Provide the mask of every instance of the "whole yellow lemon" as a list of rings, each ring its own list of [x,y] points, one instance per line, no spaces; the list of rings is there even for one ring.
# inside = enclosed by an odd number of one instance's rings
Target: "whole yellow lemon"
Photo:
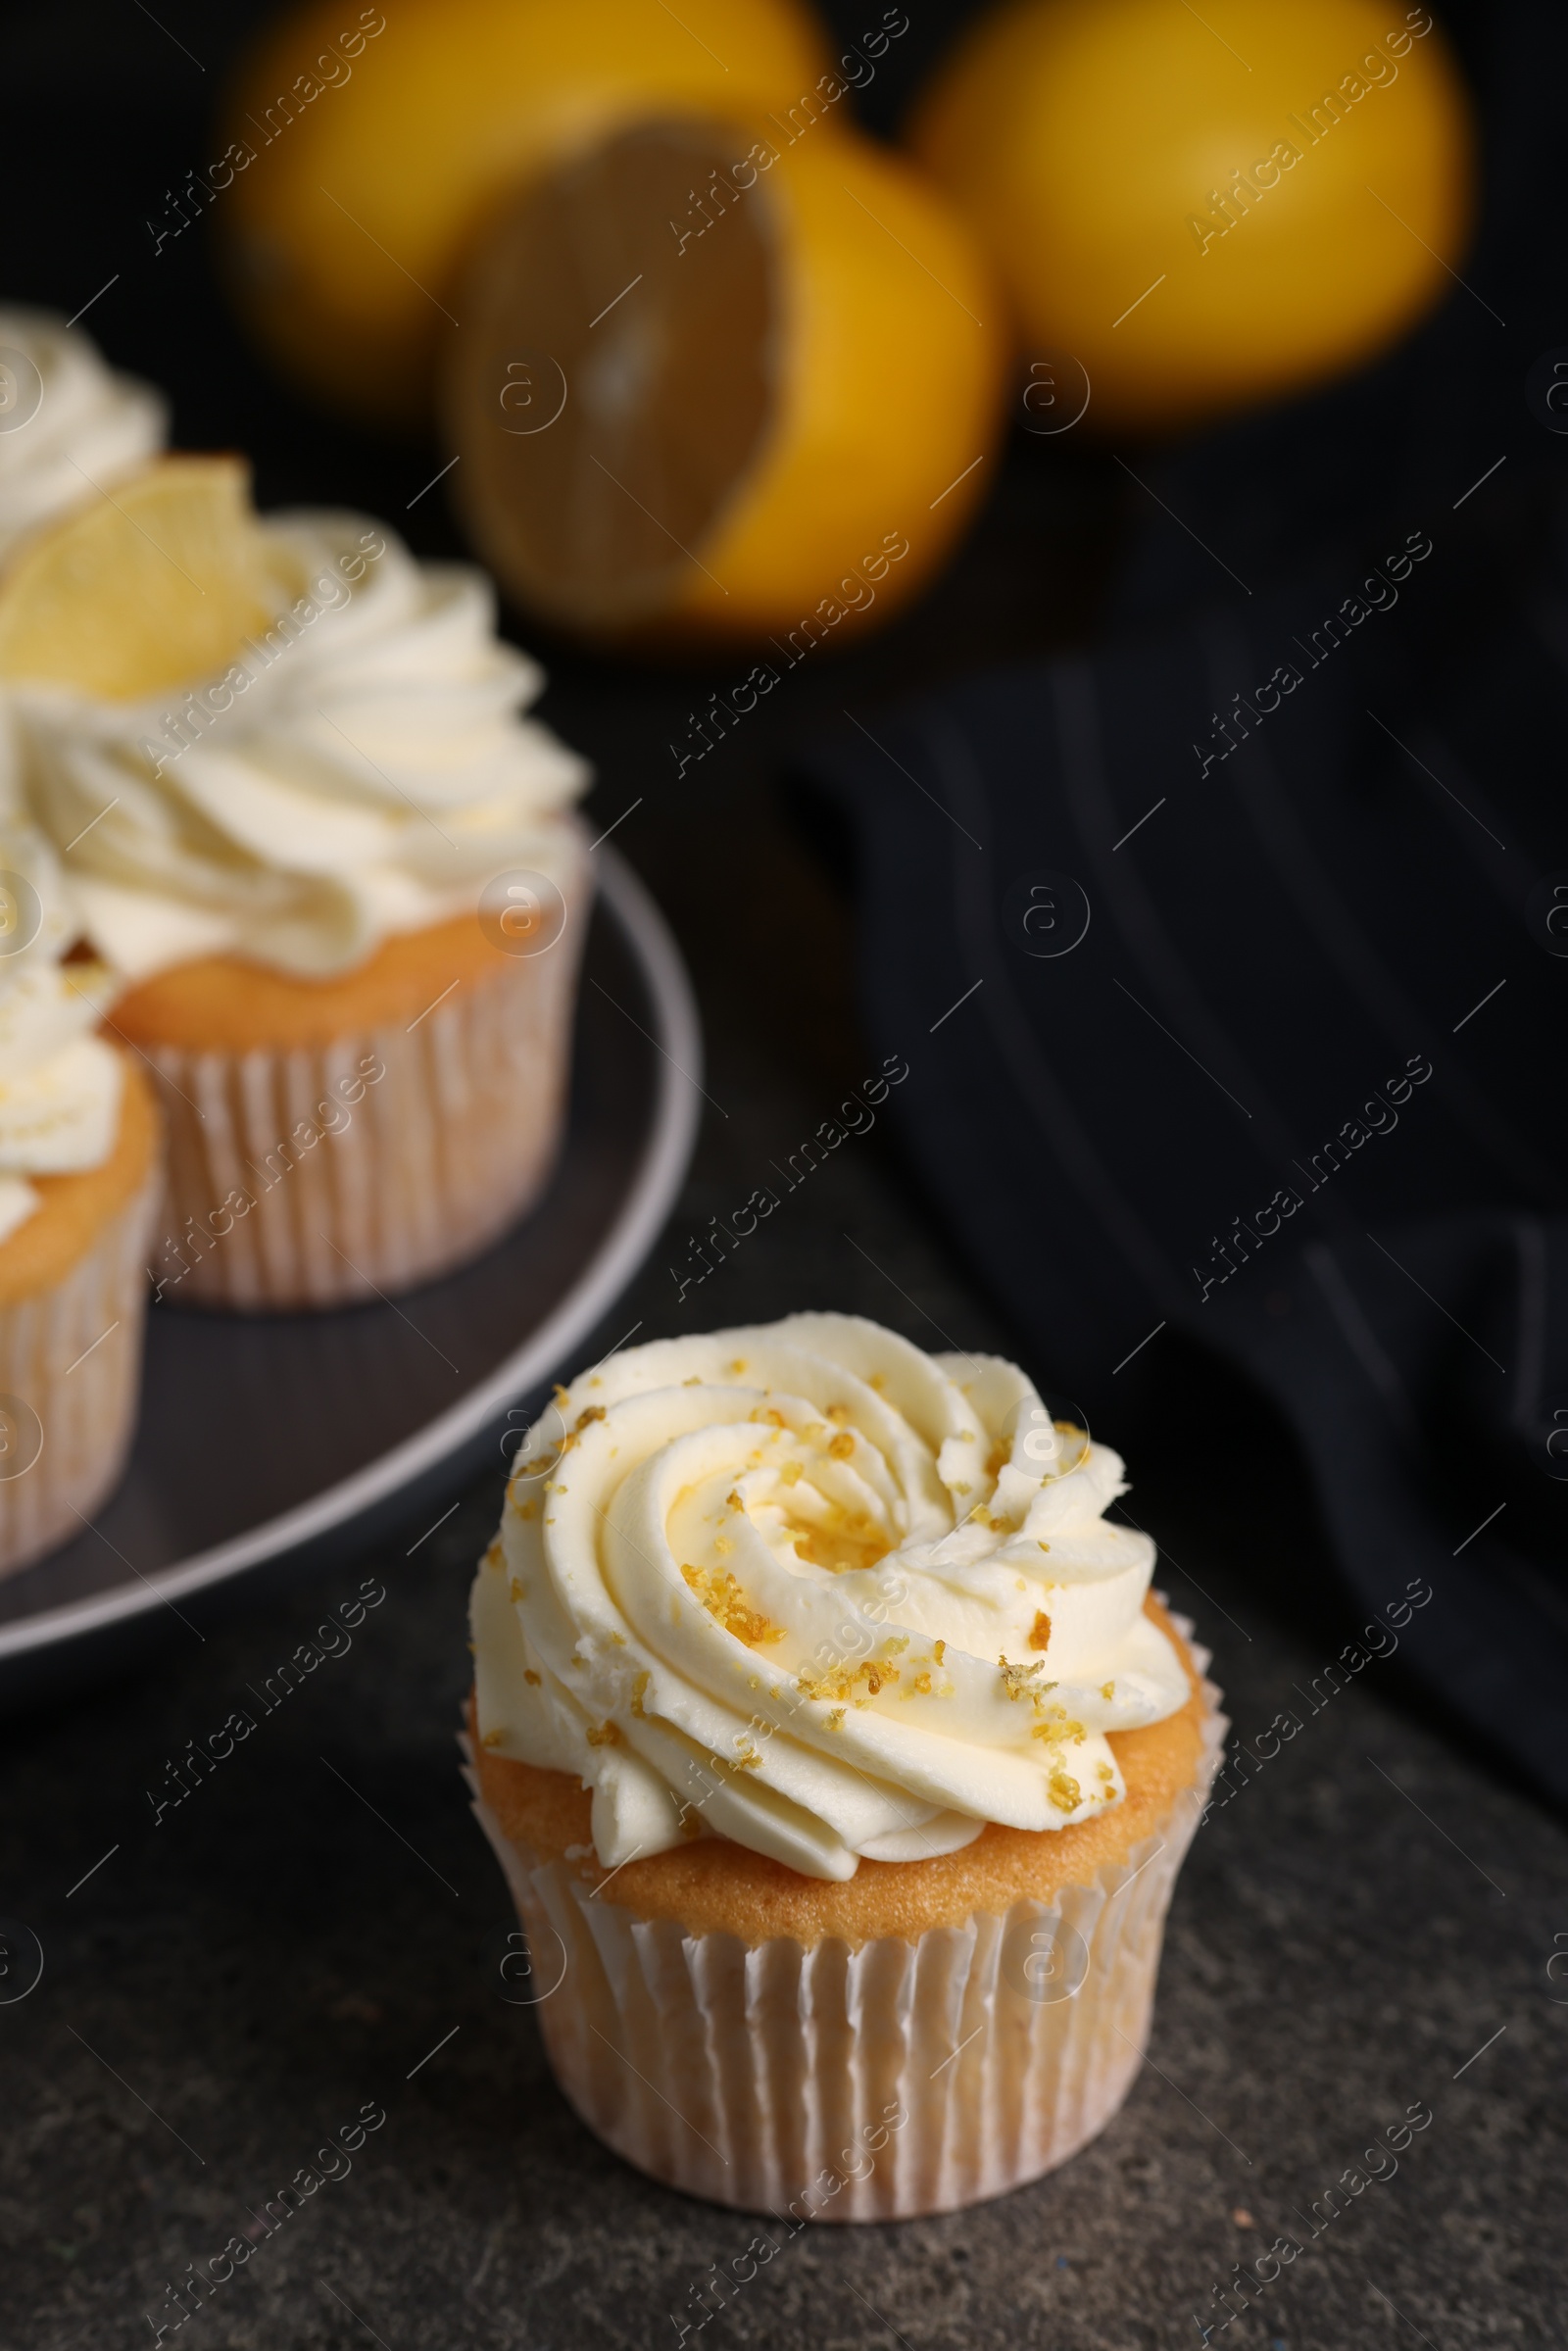
[[[1383,350],[1454,284],[1473,218],[1473,137],[1465,88],[1429,10],[1392,0],[1016,0],[985,17],[928,87],[911,122],[912,145],[968,215],[1001,268],[1028,349],[1070,352],[1091,378],[1090,421],[1111,429],[1168,430],[1333,376]]]
[[[783,114],[812,100],[829,61],[816,20],[796,0],[399,0],[396,8],[358,7],[355,0],[312,0],[271,26],[242,71],[224,116],[229,146],[216,174],[215,221],[234,297],[260,339],[289,374],[348,412],[394,424],[417,421],[428,406],[437,341],[455,317],[451,282],[475,228],[498,200],[535,170],[628,116],[666,103],[715,103]],[[879,24],[871,48],[895,36]]]

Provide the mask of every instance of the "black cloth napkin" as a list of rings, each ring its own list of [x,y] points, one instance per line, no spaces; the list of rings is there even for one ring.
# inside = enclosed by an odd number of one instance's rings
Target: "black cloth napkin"
[[[1456,1721],[1568,1803],[1568,604],[1558,494],[1568,457],[1538,363],[1568,342],[1555,261],[1568,239],[1548,94],[1568,76],[1568,28],[1544,9],[1512,5],[1477,17],[1467,52],[1489,125],[1486,225],[1450,303],[1400,354],[1353,382],[1170,454],[1118,448],[1135,528],[1101,640],[1072,658],[950,688],[813,747],[808,775],[850,818],[861,890],[860,971],[873,1044],[909,1061],[895,1110],[925,1181],[1067,1405],[1119,1418],[1170,1332],[1206,1341],[1276,1399],[1308,1457],[1346,1584],[1370,1614],[1431,1590],[1401,1630],[1405,1657]],[[1224,1477],[1226,1432],[1198,1423],[1192,1439]]]

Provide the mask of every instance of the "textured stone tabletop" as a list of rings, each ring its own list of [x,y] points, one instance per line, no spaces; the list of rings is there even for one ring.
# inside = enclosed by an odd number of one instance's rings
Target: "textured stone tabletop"
[[[1368,1661],[1331,1697],[1325,1670],[1359,1630],[1336,1602],[1308,1491],[1279,1429],[1209,1362],[1169,1349],[1113,1440],[1129,1455],[1133,1510],[1161,1545],[1158,1581],[1211,1647],[1236,1728],[1259,1761],[1205,1822],[1177,1886],[1148,2061],[1112,2127],[1059,2173],[988,2208],[894,2228],[787,2229],[668,2194],[604,2152],[555,2091],[530,2010],[503,2001],[492,1936],[510,1921],[501,1874],[468,1810],[455,1738],[467,1676],[465,1589],[501,1503],[502,1457],[433,1533],[424,1512],[373,1553],[230,1619],[177,1625],[149,1670],[0,1731],[0,1910],[42,1943],[43,1979],[20,2001],[0,1977],[0,2351],[127,2351],[172,2322],[166,2287],[238,2239],[249,2257],[186,2323],[209,2351],[613,2346],[638,2351],[730,2341],[815,2351],[1149,2351],[1214,2340],[1301,2351],[1562,2343],[1568,2047],[1568,1837],[1538,1804],[1450,1740],[1403,1688],[1397,1653]],[[804,671],[676,787],[666,746],[725,678],[610,669],[551,649],[547,717],[599,762],[592,811],[653,887],[683,943],[705,1010],[710,1106],[687,1194],[649,1265],[580,1360],[638,1325],[646,1338],[822,1304],[870,1314],[925,1346],[1011,1347],[1004,1312],[974,1290],[904,1173],[885,1121],[840,1148],[705,1285],[678,1296],[688,1237],[732,1209],[875,1065],[855,1024],[851,900],[782,785],[789,742],[911,684],[1059,640],[1091,611],[1123,495],[1105,461],[1016,447],[1005,484],[954,573],[910,619],[850,660]],[[22,212],[7,293],[70,310],[119,270],[92,322],[114,357],[171,384],[182,442],[255,448],[262,500],[352,503],[394,518],[425,553],[451,549],[425,449],[380,451],[292,406],[237,343],[196,243],[147,264],[140,218],[205,148],[205,106],[242,18],[160,10],[212,72],[203,82],[138,11],[65,7],[0,33],[8,144]],[[181,1805],[154,1817],[168,1763],[216,1728],[334,1609],[353,1629]],[[1223,2334],[1217,2292],[1284,2237],[1301,2249]],[[257,2216],[301,2173],[320,2182],[285,2227]],[[937,20],[910,34],[911,73],[941,37]],[[1284,1708],[1303,1726],[1287,1745],[1267,1734]]]
[[[212,2346],[675,2346],[710,2329],[758,2345],[1125,2351],[1191,2342],[1224,2316],[1214,2291],[1285,2235],[1303,2249],[1224,2339],[1306,2350],[1424,2340],[1438,2349],[1560,2341],[1568,1964],[1568,1843],[1560,1828],[1406,1709],[1396,1654],[1370,1662],[1331,1697],[1325,1668],[1355,1631],[1327,1601],[1309,1496],[1269,1424],[1201,1363],[1177,1363],[1126,1432],[1137,1516],[1161,1542],[1160,1580],[1212,1646],[1235,1725],[1262,1762],[1207,1819],[1178,1885],[1149,2060],[1120,2118],[1063,2172],[986,2209],[884,2229],[812,2228],[759,2259],[755,2222],[656,2188],[601,2149],[555,2091],[529,2009],[505,2004],[488,1938],[508,1918],[501,1874],[468,1812],[454,1737],[466,1678],[465,1586],[499,1510],[502,1461],[433,1535],[422,1524],[260,1614],[172,1639],[154,1670],[6,1734],[0,1906],[39,1935],[46,1972],[26,2000],[0,2007],[5,2351],[128,2348],[170,2316],[166,2284],[239,2237],[250,2258],[189,2324]],[[708,1010],[713,1110],[672,1233],[585,1359],[640,1320],[648,1337],[818,1302],[871,1313],[923,1345],[1006,1346],[1009,1334],[950,1262],[878,1129],[816,1169],[737,1256],[678,1304],[669,1260],[824,1115],[860,1071],[846,980],[848,913],[777,811],[760,755],[628,842],[677,922]],[[368,1583],[373,1599],[338,1649],[181,1805],[151,1819],[166,1767]],[[384,2115],[283,2229],[255,2217],[339,2129]],[[1375,2134],[1430,2114],[1399,2154],[1365,2160]],[[626,686],[619,726],[643,732],[654,684]],[[634,780],[605,731],[606,792]],[[1289,1745],[1265,1736],[1285,1707],[1303,1723]]]

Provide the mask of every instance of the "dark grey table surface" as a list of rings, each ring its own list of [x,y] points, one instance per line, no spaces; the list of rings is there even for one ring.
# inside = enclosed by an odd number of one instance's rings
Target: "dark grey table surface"
[[[173,1639],[156,1669],[10,1733],[1,1746],[0,1904],[41,1938],[45,1976],[25,2000],[0,2007],[2,2343],[28,2351],[147,2341],[172,2278],[220,2250],[366,2101],[386,2111],[344,2178],[329,2183],[190,2323],[212,2346],[676,2346],[703,2316],[703,2280],[748,2245],[751,2223],[656,2188],[599,2148],[554,2089],[530,2012],[504,2004],[484,1941],[508,1914],[501,1875],[468,1813],[454,1739],[466,1677],[465,1588],[500,1504],[502,1461],[424,1543],[422,1524],[267,1612]],[[1344,1641],[1300,1473],[1248,1397],[1187,1362],[1126,1432],[1137,1516],[1161,1542],[1161,1580],[1212,1646],[1232,1716],[1250,1743],[1288,1705],[1306,1727],[1203,1827],[1177,1889],[1150,2060],[1112,2128],[1058,2175],[978,2212],[880,2229],[811,2229],[706,2324],[749,2343],[1132,2351],[1198,2340],[1218,2284],[1286,2231],[1413,2105],[1432,2112],[1388,2180],[1367,2183],[1229,2338],[1290,2347],[1560,2341],[1568,1957],[1568,1843],[1560,1828],[1402,1705],[1396,1658],[1373,1664],[1312,1716],[1303,1697]],[[676,1298],[686,1235],[744,1197],[862,1073],[849,989],[850,911],[780,812],[761,735],[727,770],[621,827],[682,934],[708,1014],[710,1106],[690,1187],[668,1238],[584,1359],[639,1322],[646,1337],[824,1303],[871,1314],[929,1346],[1006,1347],[1008,1331],[953,1261],[877,1129],[819,1167],[704,1286]],[[147,1791],[367,1576],[386,1589],[351,1641],[156,1828]],[[668,685],[625,679],[599,729],[605,808],[645,781],[630,747],[653,736]]]
[[[1160,1583],[1197,1622],[1248,1744],[1288,1705],[1305,1729],[1203,1826],[1177,1888],[1149,2059],[1118,2120],[1062,2172],[989,2208],[896,2228],[807,2230],[717,2308],[704,2284],[747,2246],[752,2223],[658,2189],[603,2151],[556,2093],[530,2013],[502,2001],[486,1939],[508,1917],[502,1878],[468,1812],[454,1739],[466,1677],[465,1588],[500,1508],[501,1457],[434,1535],[420,1518],[364,1559],[249,1614],[178,1628],[152,1668],[0,1736],[0,1911],[39,1937],[45,1974],[25,1999],[0,2000],[0,2351],[101,2351],[152,2340],[170,2281],[251,2231],[252,2259],[189,2323],[209,2347],[671,2346],[698,2340],[919,2351],[1147,2351],[1200,2341],[1231,2271],[1292,2232],[1306,2251],[1219,2341],[1304,2351],[1562,2342],[1568,2023],[1568,1843],[1561,1826],[1421,1713],[1388,1658],[1309,1715],[1302,1697],[1348,1636],[1301,1473],[1276,1426],[1209,1362],[1172,1352],[1124,1428],[1136,1513],[1161,1543]],[[1017,438],[999,493],[954,571],[915,614],[846,661],[803,670],[677,786],[666,745],[734,665],[678,677],[600,664],[552,648],[548,717],[599,762],[592,812],[614,836],[660,896],[688,955],[708,1024],[710,1106],[689,1187],[662,1245],[583,1359],[639,1324],[646,1338],[821,1304],[869,1313],[927,1346],[1009,1347],[1004,1302],[982,1298],[905,1177],[885,1125],[842,1148],[705,1284],[677,1297],[690,1235],[745,1199],[873,1065],[855,1025],[851,902],[781,792],[789,742],[913,683],[1062,641],[1088,625],[1121,526],[1123,490],[1102,459]],[[69,7],[0,19],[5,120],[21,226],[7,292],[71,310],[120,270],[93,318],[110,352],[172,385],[181,440],[256,448],[263,501],[351,501],[395,518],[427,553],[454,545],[436,498],[407,506],[435,467],[426,449],[381,450],[293,405],[233,337],[197,240],[148,266],[140,220],[201,150],[208,94],[248,12]],[[182,1805],[152,1819],[167,1767],[368,1577],[386,1592],[332,1658]],[[268,2237],[252,2216],[368,2103],[386,2120],[287,2229]],[[1367,2181],[1361,2151],[1413,2107],[1432,2115],[1387,2180]],[[1365,2183],[1308,2242],[1311,2207],[1348,2173]],[[936,50],[947,8],[910,32],[906,78]]]

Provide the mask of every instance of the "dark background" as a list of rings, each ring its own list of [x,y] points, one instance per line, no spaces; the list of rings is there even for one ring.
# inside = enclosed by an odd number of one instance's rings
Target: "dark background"
[[[172,1650],[153,1672],[8,1732],[1,1742],[0,1907],[42,1938],[44,1981],[0,2016],[0,2345],[41,2351],[145,2342],[167,2279],[215,2253],[366,2099],[389,2117],[354,2164],[191,2323],[212,2346],[674,2344],[708,2268],[744,2248],[751,2224],[652,2187],[602,2151],[558,2097],[527,2014],[497,1999],[481,1951],[507,1901],[456,1774],[466,1578],[500,1506],[501,1458],[453,1519],[410,1555],[423,1520],[361,1566]],[[1396,1661],[1373,1666],[1201,1832],[1177,1891],[1150,2060],[1121,2118],[1065,2171],[988,2209],[886,2229],[808,2232],[710,2325],[750,2343],[1131,2351],[1189,2342],[1232,2262],[1251,2259],[1414,2101],[1435,2114],[1390,2184],[1370,2188],[1227,2339],[1259,2346],[1549,2344],[1561,2339],[1564,2058],[1568,1859],[1559,1826],[1411,1698]],[[1137,491],[1104,453],[1014,433],[997,490],[953,569],[914,612],[848,658],[806,668],[676,786],[665,745],[733,662],[710,676],[611,665],[519,631],[551,665],[545,715],[599,767],[590,812],[603,827],[643,795],[615,841],[654,888],[681,939],[705,1012],[712,1108],[671,1231],[599,1344],[642,1317],[646,1337],[824,1304],[869,1313],[926,1346],[1015,1347],[1003,1302],[981,1296],[904,1172],[885,1126],[844,1148],[684,1306],[668,1270],[876,1065],[855,1018],[853,906],[832,837],[787,789],[799,745],[908,688],[1090,637],[1110,612],[1166,606],[1186,592],[1181,549],[1146,534]],[[153,251],[143,221],[210,148],[209,113],[254,12],[120,1],[0,16],[7,245],[0,294],[73,313],[118,272],[85,319],[110,357],[170,390],[178,444],[251,451],[262,503],[351,503],[391,520],[423,555],[459,551],[438,491],[411,507],[444,453],[375,442],[304,407],[245,346],[218,297],[200,235]],[[1198,1620],[1240,1731],[1251,1740],[1348,1635],[1301,1469],[1269,1412],[1213,1360],[1171,1347],[1117,1428],[1172,1598]],[[368,1573],[389,1594],[335,1661],[156,1832],[142,1790]],[[1402,440],[1468,447],[1481,416],[1529,432],[1514,367],[1396,404]],[[1150,462],[1207,477],[1251,560],[1268,542],[1272,482],[1243,434],[1217,451]],[[861,109],[885,128],[963,11],[920,8]],[[1539,460],[1481,531],[1494,555],[1544,531]],[[1528,287],[1536,348],[1564,337],[1555,283]],[[1398,455],[1381,437],[1364,452],[1368,500]],[[1509,66],[1520,87],[1549,78],[1525,43]]]

